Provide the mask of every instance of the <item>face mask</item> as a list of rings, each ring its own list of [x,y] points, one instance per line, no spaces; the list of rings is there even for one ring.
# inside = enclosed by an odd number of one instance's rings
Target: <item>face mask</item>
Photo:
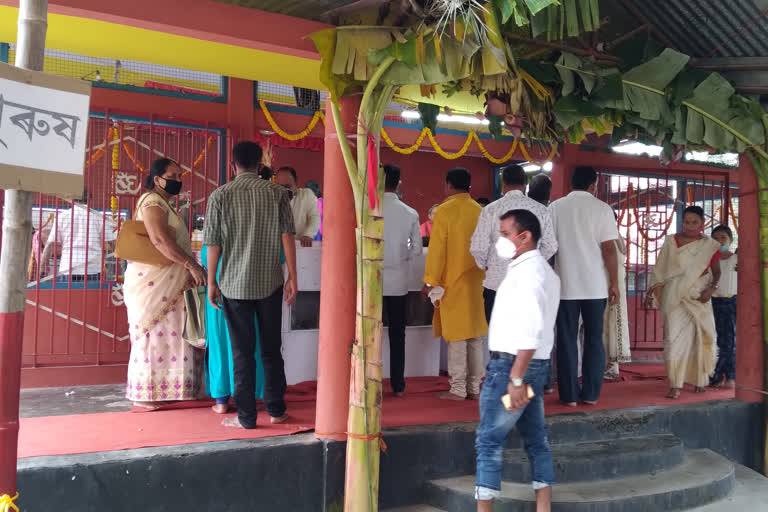
[[[721,245],[719,249],[721,253],[724,253],[728,251],[730,246],[730,244],[724,244],[726,245]]]
[[[165,186],[162,188],[169,194],[174,196],[179,194],[182,188],[183,183],[180,181],[168,179],[165,179]]]
[[[524,233],[520,233],[511,240],[505,237],[501,236],[497,241],[495,246],[498,256],[502,259],[508,260],[516,257],[519,248],[514,245],[513,240],[518,238]]]

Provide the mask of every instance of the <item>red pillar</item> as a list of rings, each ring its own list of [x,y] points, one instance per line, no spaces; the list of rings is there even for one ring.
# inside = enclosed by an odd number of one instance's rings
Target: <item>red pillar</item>
[[[561,198],[567,195],[571,191],[570,182],[571,174],[574,166],[570,161],[569,157],[572,152],[578,149],[574,145],[566,143],[561,147],[560,154],[553,159],[553,167],[550,176],[552,182],[551,201]]]
[[[255,132],[254,107],[254,82],[249,80],[229,78],[228,92],[227,115],[230,134],[233,144],[243,140],[252,140]]]
[[[740,160],[739,178],[738,255],[738,307],[737,326],[736,377],[738,385],[759,390],[763,389],[764,368],[763,319],[761,284],[761,269],[759,251],[759,218],[757,178],[748,157],[742,156]],[[762,397],[759,393],[738,387],[736,391],[736,398],[743,401],[756,402],[762,401]]]
[[[356,219],[352,190],[331,113],[328,108],[325,130],[323,193],[324,197],[320,311],[318,361],[318,374],[316,420],[316,437],[325,439],[346,440],[349,397],[350,364],[350,348],[354,341],[356,308],[356,252],[355,237]],[[361,98],[359,94],[341,99],[341,118],[348,136],[357,134],[357,119]],[[349,137],[350,142],[354,142],[354,137]]]

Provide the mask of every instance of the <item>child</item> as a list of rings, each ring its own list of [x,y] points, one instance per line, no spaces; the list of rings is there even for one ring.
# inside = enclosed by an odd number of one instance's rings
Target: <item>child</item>
[[[720,261],[721,275],[719,287],[713,294],[712,303],[715,320],[717,336],[718,356],[715,372],[710,381],[710,386],[735,388],[735,335],[737,307],[737,255],[729,250],[733,237],[731,229],[724,225],[719,225],[713,230],[712,237],[721,245],[720,250],[722,257]]]

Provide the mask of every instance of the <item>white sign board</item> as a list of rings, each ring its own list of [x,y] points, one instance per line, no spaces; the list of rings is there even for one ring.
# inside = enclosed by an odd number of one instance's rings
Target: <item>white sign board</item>
[[[69,198],[81,197],[83,189],[83,178],[91,86],[89,82],[81,80],[38,72],[27,71],[0,62],[0,188],[17,189],[47,193]]]

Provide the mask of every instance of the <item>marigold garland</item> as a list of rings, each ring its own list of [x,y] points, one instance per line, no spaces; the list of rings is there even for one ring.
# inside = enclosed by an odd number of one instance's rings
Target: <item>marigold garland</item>
[[[103,156],[105,152],[105,148],[101,147],[92,154],[86,163],[86,166],[89,166],[93,164],[97,161]]]
[[[319,121],[325,122],[323,113],[320,111],[316,111],[307,127],[302,131],[296,134],[290,134],[282,130],[276,123],[263,100],[259,100],[259,104],[261,109],[264,114],[267,121],[273,130],[285,139],[293,141],[299,140],[309,135],[315,127]]]
[[[119,170],[120,142],[121,138],[121,134],[117,126],[113,126],[111,130],[112,136],[112,140],[114,144],[112,148],[112,171],[111,181],[112,195],[110,199],[110,204],[113,217],[117,215],[119,204],[116,192],[116,176]]]
[[[511,147],[503,157],[497,158],[491,155],[486,149],[477,133],[473,131],[468,133],[462,148],[457,153],[448,153],[440,147],[431,131],[425,126],[416,140],[412,145],[405,147],[399,147],[392,140],[386,130],[382,128],[381,136],[385,143],[394,151],[400,154],[409,155],[417,151],[421,146],[425,138],[429,138],[433,148],[441,157],[450,160],[455,160],[465,155],[474,140],[477,144],[479,150],[486,159],[495,164],[503,164],[511,159],[519,146],[525,159],[539,166],[553,159],[557,151],[557,143],[553,143],[549,154],[544,161],[538,161],[531,157],[524,144],[520,143],[520,139],[515,139]],[[274,132],[283,138],[290,141],[297,141],[309,136],[319,121],[325,122],[325,117],[322,111],[317,111],[305,129],[298,133],[294,134],[287,133],[278,126],[263,100],[259,100],[259,105],[268,123]]]
[[[141,162],[135,156],[130,148],[127,143],[123,143],[123,148],[127,156],[132,162],[140,172],[144,172],[145,168]]]

